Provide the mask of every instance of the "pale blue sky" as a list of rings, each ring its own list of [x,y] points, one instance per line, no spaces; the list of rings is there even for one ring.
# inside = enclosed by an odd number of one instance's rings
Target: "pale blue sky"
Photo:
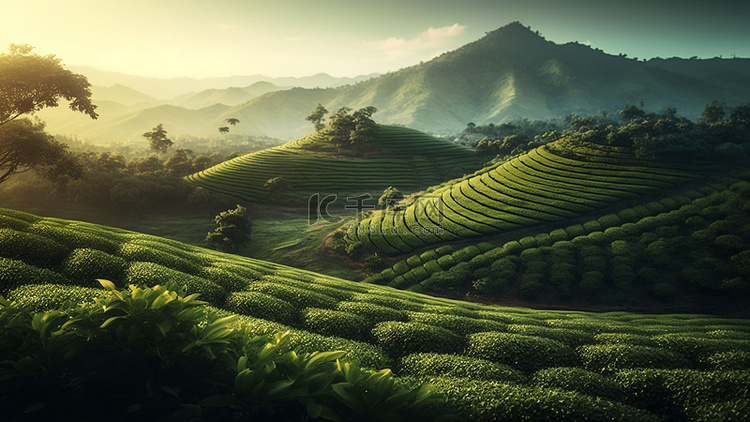
[[[337,76],[348,76],[399,69],[461,46],[513,21],[519,21],[556,43],[579,41],[613,54],[624,53],[631,57],[650,58],[655,56],[750,57],[750,0],[679,1],[667,0],[594,1],[586,0],[370,0],[278,0],[274,1],[216,0],[0,0],[0,49],[6,50],[9,43],[25,43],[35,46],[40,54],[56,54],[67,65],[82,65],[137,75],[164,77],[215,77],[261,73],[271,76],[302,76],[322,72]]]

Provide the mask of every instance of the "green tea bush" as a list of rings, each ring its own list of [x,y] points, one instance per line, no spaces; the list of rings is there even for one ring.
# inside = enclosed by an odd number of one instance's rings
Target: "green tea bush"
[[[378,305],[371,303],[348,301],[343,301],[337,304],[336,310],[351,313],[364,317],[369,327],[373,327],[375,324],[386,321],[405,321],[408,319],[407,314],[403,311],[384,306]]]
[[[120,249],[118,255],[124,259],[133,262],[151,262],[183,273],[192,274],[196,274],[200,271],[201,267],[193,261],[147,246],[136,243],[124,243]]]
[[[666,349],[626,344],[599,344],[595,345],[586,345],[578,347],[576,351],[585,369],[599,372],[610,373],[620,369],[641,368],[654,368],[665,369],[688,368],[692,365],[683,355]]]
[[[120,246],[120,242],[114,241],[101,236],[79,230],[70,229],[66,227],[62,227],[50,225],[44,223],[45,219],[27,228],[28,232],[37,234],[53,240],[65,246],[69,249],[86,248],[97,249],[111,254],[115,254]]]
[[[437,393],[446,398],[450,408],[459,410],[461,420],[480,421],[556,421],[567,422],[587,420],[596,421],[617,420],[639,422],[655,422],[659,420],[656,416],[645,411],[623,404],[564,390],[532,387],[489,381],[480,381],[463,378],[443,377],[432,377],[427,380],[435,389]]]
[[[577,366],[578,360],[572,348],[558,341],[546,338],[511,333],[493,332],[481,332],[467,336],[466,354],[470,356],[485,359],[515,367],[526,373],[534,372],[545,367],[568,366]]]
[[[28,284],[58,284],[69,285],[73,283],[70,280],[63,276],[55,272],[45,268],[39,268],[28,264],[22,261],[4,258],[0,258],[0,294],[5,294],[9,291],[21,286]]]
[[[476,319],[469,317],[455,315],[420,312],[408,312],[409,321],[435,326],[447,329],[456,334],[462,336],[469,334],[487,330],[504,331],[507,325],[496,321]]]
[[[429,274],[433,274],[439,271],[442,271],[442,269],[435,259],[430,261],[427,261],[423,266],[425,269]]]
[[[244,290],[254,280],[245,278],[238,274],[215,266],[208,266],[202,268],[200,272],[196,275],[198,276],[212,281],[228,292],[234,292]]]
[[[0,228],[6,228],[19,231],[26,231],[31,224],[27,221],[19,219],[6,215],[0,214]]]
[[[654,215],[656,214],[660,214],[665,212],[668,211],[666,207],[660,203],[658,202],[652,201],[654,202],[650,202],[645,205]]]
[[[569,239],[573,239],[579,236],[582,236],[586,234],[586,232],[583,226],[579,224],[575,225],[573,225],[566,228],[565,231],[566,232]]]
[[[554,242],[550,234],[545,233],[541,233],[535,236],[536,244],[541,247],[544,246],[551,246]]]
[[[557,367],[555,368],[545,368],[534,373],[530,378],[531,383],[544,388],[557,388],[570,391],[574,391],[579,393],[618,401],[622,400],[623,392],[622,388],[615,382],[597,373],[591,372],[581,368],[569,367]]]
[[[126,284],[131,284],[139,286],[147,286],[152,287],[158,285],[164,285],[171,282],[183,289],[187,294],[200,293],[201,299],[216,305],[223,303],[227,293],[224,289],[212,281],[187,274],[178,271],[152,262],[134,262],[125,270],[125,278]]]
[[[450,245],[443,245],[435,249],[435,253],[439,256],[443,256],[454,252],[454,248]]]
[[[750,351],[750,340],[724,339],[694,337],[680,333],[672,333],[655,336],[653,337],[654,341],[661,347],[667,350],[683,355],[689,359],[693,364],[698,365],[706,361],[708,357],[717,353],[739,350]]]
[[[441,376],[467,378],[474,380],[483,380],[516,383],[522,383],[527,380],[522,373],[512,367],[487,360],[452,354],[426,353],[409,354],[401,359],[399,365],[399,375],[426,376]]]
[[[0,215],[7,216],[19,220],[25,221],[32,224],[39,220],[41,218],[36,215],[20,211],[9,209],[4,208],[0,208]]]
[[[406,262],[409,267],[413,269],[414,268],[421,266],[423,262],[420,257],[421,256],[415,255],[413,255],[408,258],[407,258]]]
[[[549,235],[551,240],[553,243],[553,245],[557,242],[570,240],[571,238],[564,229],[556,229],[552,231],[551,231]]]
[[[483,254],[491,250],[495,249],[495,245],[491,243],[487,242],[480,242],[476,244],[476,246],[480,251]]]
[[[83,303],[93,303],[92,299],[105,293],[105,291],[99,288],[45,284],[27,284],[16,288],[7,293],[8,299],[14,301],[18,307],[27,307],[36,312],[58,309],[70,308]]]
[[[537,298],[542,292],[544,288],[542,281],[544,279],[544,275],[539,273],[534,273],[528,272],[523,275],[519,284],[518,295],[521,300],[532,300]]]
[[[287,325],[295,325],[299,319],[299,312],[292,305],[285,301],[264,293],[256,292],[234,292],[229,294],[224,305],[230,311]]]
[[[535,248],[539,246],[534,236],[526,236],[522,238],[518,240],[518,241],[524,249]]]
[[[430,250],[423,252],[420,256],[420,260],[424,263],[428,262],[429,261],[436,260],[439,256],[435,250]]]
[[[430,274],[425,268],[420,266],[420,267],[413,268],[408,274],[409,274],[413,277],[416,282],[420,282],[426,279],[430,276]]]
[[[399,298],[388,295],[379,294],[376,292],[371,293],[359,293],[352,295],[344,300],[370,303],[390,308],[403,310],[406,311],[418,311],[423,308],[423,304],[413,301]]]
[[[111,255],[98,249],[74,249],[62,265],[62,273],[71,279],[82,285],[90,284],[94,285],[96,279],[106,279],[114,282],[124,288],[124,273],[129,264],[120,257]]]
[[[63,261],[70,251],[70,249],[62,244],[41,235],[13,230],[14,229],[0,229],[0,257],[20,260],[37,267],[50,268],[55,268]]]
[[[601,217],[597,220],[603,229],[599,229],[599,230],[611,228],[620,226],[622,223],[621,217],[616,214],[608,214]]]
[[[327,309],[307,308],[301,312],[302,327],[310,331],[325,335],[345,338],[353,340],[367,340],[369,333],[368,328],[368,324],[364,317],[351,313]]]
[[[701,363],[704,366],[713,370],[741,370],[745,371],[750,370],[750,350],[730,350],[732,351],[718,352],[705,358]]]
[[[641,217],[633,209],[629,208],[625,208],[617,213],[617,215],[623,223],[634,223],[638,221]]]
[[[602,225],[596,220],[592,220],[584,223],[583,226],[585,233],[590,234],[593,232],[599,231],[603,231],[604,229]]]
[[[476,256],[482,253],[475,245],[471,245],[457,251],[452,254],[453,257],[456,262],[467,262]]]
[[[602,333],[595,335],[594,340],[599,343],[608,344],[627,344],[653,347],[657,346],[656,342],[649,336],[627,333]]]
[[[598,271],[588,271],[583,273],[579,286],[579,291],[582,295],[586,296],[590,296],[594,295],[600,291],[604,284],[605,277],[603,273]]]
[[[338,305],[339,301],[329,296],[309,290],[284,284],[280,279],[278,282],[266,281],[253,283],[247,286],[247,290],[261,292],[278,298],[290,303],[298,309],[302,309],[310,307],[317,308],[334,309]]]
[[[387,321],[376,324],[371,333],[377,345],[383,348],[390,356],[397,357],[415,353],[427,352],[444,353],[455,353],[461,351],[463,347],[463,338],[443,328],[414,322]]]
[[[517,241],[513,240],[513,241],[506,242],[503,246],[503,248],[507,254],[519,254],[524,249],[522,245]]]
[[[399,261],[395,264],[394,264],[392,268],[396,276],[401,275],[402,275],[406,273],[410,270],[410,268],[406,261],[402,260],[403,261]]]
[[[514,324],[509,324],[506,329],[509,333],[521,334],[529,336],[542,337],[558,341],[574,348],[581,345],[594,343],[594,334],[582,331],[556,327],[552,328],[534,325]]]
[[[449,269],[455,265],[456,265],[456,262],[454,258],[450,255],[445,255],[438,258],[437,262],[442,269],[445,270]]]

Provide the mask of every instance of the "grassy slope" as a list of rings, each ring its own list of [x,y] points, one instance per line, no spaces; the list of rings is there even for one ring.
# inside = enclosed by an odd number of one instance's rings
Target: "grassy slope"
[[[363,154],[369,158],[357,159],[325,150],[311,150],[311,146],[327,144],[322,135],[316,133],[287,143],[281,146],[242,156],[189,176],[187,180],[196,185],[214,191],[233,195],[249,201],[262,202],[268,200],[268,193],[263,187],[267,180],[276,177],[284,177],[292,184],[294,196],[303,206],[311,194],[361,194],[369,192],[373,197],[379,196],[389,184],[404,190],[413,190],[442,181],[450,175],[461,174],[475,169],[479,164],[475,154],[467,148],[434,138],[421,132],[401,127],[379,126],[371,145]]]
[[[303,350],[345,349],[369,367],[392,367],[396,373],[416,383],[430,381],[464,417],[476,420],[514,419],[599,420],[654,420],[655,415],[680,420],[741,419],[750,415],[747,403],[750,368],[750,321],[702,315],[644,315],[622,312],[602,313],[546,311],[462,303],[374,285],[360,284],[267,262],[215,252],[148,235],[80,222],[36,216],[11,210],[0,210],[0,292],[12,299],[36,307],[55,307],[65,300],[80,301],[96,293],[94,278],[109,278],[120,286],[130,283],[158,284],[173,280],[189,292],[199,292],[216,307],[244,315],[243,320],[258,334],[291,329],[293,344]]]

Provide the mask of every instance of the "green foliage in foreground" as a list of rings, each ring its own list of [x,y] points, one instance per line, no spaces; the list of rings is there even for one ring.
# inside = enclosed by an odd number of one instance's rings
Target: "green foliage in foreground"
[[[335,409],[344,418],[367,419],[354,414],[382,402],[377,388],[348,386],[338,400],[305,393],[285,401],[254,401],[234,384],[243,352],[251,366],[266,347],[274,350],[274,364],[264,367],[274,374],[291,374],[288,363],[320,353],[343,351],[340,373],[332,385],[357,375],[355,368],[346,369],[342,359],[358,360],[367,378],[390,368],[397,377],[374,375],[373,381],[385,388],[397,379],[417,388],[429,382],[443,402],[463,420],[748,420],[748,374],[750,370],[750,321],[706,315],[646,315],[624,312],[589,313],[490,306],[449,300],[370,284],[356,283],[276,264],[204,249],[161,238],[79,222],[41,217],[0,209],[0,233],[17,238],[34,229],[36,244],[60,249],[53,261],[38,260],[25,242],[0,242],[0,292],[15,302],[3,315],[27,315],[0,323],[0,378],[14,371],[13,379],[0,379],[0,398],[18,384],[21,398],[1,403],[16,420],[24,410],[33,411],[29,418],[48,420],[56,409],[75,409],[78,404],[92,402],[92,412],[122,411],[122,418],[165,419],[173,414],[188,420],[192,414],[207,421],[254,417],[297,420],[320,409],[306,400]],[[209,302],[214,307],[190,306],[177,314],[179,322],[167,323],[148,301],[132,301],[139,318],[128,318],[115,307],[104,309],[101,296],[106,293],[92,277],[108,270],[119,289],[133,283],[141,291],[153,291],[168,283]],[[545,252],[523,249],[514,258],[483,246],[471,260],[457,263],[445,273],[457,275],[481,261],[493,275],[512,271],[564,269],[562,263],[543,267],[534,262],[542,255],[564,260],[578,257],[588,265],[601,266],[601,253],[584,242],[564,241]],[[200,340],[226,316],[234,327],[228,343]],[[420,255],[419,262],[427,263],[456,252],[449,247]],[[84,340],[99,352],[83,347],[66,348],[63,353],[47,348]],[[252,384],[264,395],[282,379],[270,374],[268,382]],[[242,344],[257,336],[267,340],[238,349],[233,345],[242,328]],[[209,345],[213,357],[201,347],[182,350],[196,340]],[[181,321],[201,308],[198,324]],[[76,233],[94,234],[71,243],[63,241]],[[736,265],[743,272],[746,268],[745,255],[737,254]],[[414,390],[404,389],[396,396],[412,401]],[[723,393],[721,400],[704,393],[716,387]],[[689,223],[708,227],[716,223],[707,218]],[[619,261],[626,248],[618,244],[612,246]],[[90,376],[99,380],[95,387],[79,381]],[[368,397],[358,406],[347,397]],[[710,229],[722,234],[726,228],[718,224]],[[282,340],[275,341],[275,334],[289,332]],[[179,369],[189,360],[189,374]],[[75,356],[87,356],[85,366]],[[147,414],[158,403],[155,416]],[[301,385],[294,382],[286,394]],[[102,326],[111,317],[122,317]]]
[[[409,388],[397,382],[387,369],[377,372],[361,370],[357,362],[342,360],[344,351],[298,353],[289,347],[287,334],[278,333],[271,337],[250,336],[236,316],[221,316],[192,295],[184,297],[164,286],[118,291],[111,282],[101,281],[111,291],[85,305],[38,312],[4,300],[0,301],[0,401],[5,417],[42,419],[93,418],[108,420],[121,418],[155,420],[254,420],[258,418],[296,420],[307,418],[333,420],[433,420],[438,417],[438,398],[429,387]]]

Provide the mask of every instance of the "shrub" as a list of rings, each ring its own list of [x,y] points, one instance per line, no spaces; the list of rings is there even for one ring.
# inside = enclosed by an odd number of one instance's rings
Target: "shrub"
[[[693,337],[679,333],[671,333],[655,336],[653,337],[654,341],[661,347],[673,352],[683,355],[696,365],[706,361],[708,357],[717,353],[738,350],[750,350],[750,340],[728,339],[722,339]]]
[[[252,223],[247,216],[247,208],[237,204],[236,208],[224,211],[215,216],[214,220],[217,226],[215,229],[206,236],[205,241],[210,247],[223,251],[232,252],[242,247],[250,241],[252,230]]]
[[[100,250],[94,249],[74,249],[62,265],[62,273],[79,283],[93,283],[95,279],[106,279],[114,282],[124,287],[124,272],[128,265],[122,258],[108,254]]]
[[[36,267],[53,268],[59,265],[69,253],[69,248],[51,239],[37,234],[18,231],[11,229],[0,229],[0,257],[10,258],[23,261]]]
[[[215,283],[211,281],[174,270],[152,262],[135,262],[130,265],[125,272],[125,279],[127,284],[152,287],[158,285],[164,285],[171,282],[183,289],[186,294],[200,293],[201,299],[215,305],[220,305],[223,301],[227,292]]]
[[[703,365],[715,370],[750,370],[750,350],[729,350],[731,351],[718,352],[705,358]]]
[[[293,305],[296,309],[313,308],[317,308],[334,309],[340,301],[327,295],[306,289],[283,284],[283,279],[278,282],[258,282],[248,285],[247,290],[261,292],[283,300]]]
[[[128,261],[149,262],[157,264],[183,273],[192,274],[196,274],[200,271],[201,267],[192,261],[152,247],[151,245],[146,246],[140,242],[129,242],[122,245],[119,251],[119,256]]]
[[[621,217],[616,214],[608,214],[601,217],[597,220],[603,229],[613,228],[621,225],[622,223]]]
[[[545,233],[541,233],[535,236],[536,244],[541,247],[542,246],[551,246],[554,242],[551,237],[550,234]]]
[[[556,229],[552,231],[551,231],[549,235],[553,243],[553,245],[557,242],[570,240],[571,238],[564,229]]]
[[[613,372],[617,370],[635,368],[657,368],[661,369],[684,368],[690,367],[690,363],[680,354],[669,350],[652,347],[626,344],[599,344],[595,345],[585,345],[578,347],[576,351],[585,369],[601,372]]]
[[[526,236],[520,239],[519,238],[519,242],[524,249],[535,248],[539,246],[534,236]]]
[[[567,366],[576,366],[578,361],[572,348],[557,341],[545,338],[509,333],[494,332],[490,331],[472,334],[467,337],[466,355],[486,359],[515,367],[526,373],[533,372],[546,367]]]
[[[470,245],[453,253],[452,255],[456,262],[467,262],[482,252],[474,245]]]
[[[408,272],[410,269],[409,265],[403,259],[395,264],[394,264],[392,268],[394,271],[395,275],[402,275]]]
[[[368,324],[364,317],[351,313],[327,309],[308,308],[301,312],[302,326],[307,330],[328,336],[341,337],[354,340],[363,340],[367,338],[368,333]]]
[[[0,258],[0,294],[5,294],[9,291],[26,284],[71,284],[71,281],[59,274],[48,269],[35,267],[19,260],[15,260],[4,258]]]
[[[450,268],[456,264],[456,262],[454,258],[450,255],[445,255],[438,258],[437,262],[440,266],[442,269],[446,270]]]
[[[722,249],[730,252],[734,252],[741,251],[745,247],[745,243],[739,236],[732,234],[724,234],[716,237],[713,242],[716,246]]]
[[[624,344],[646,346],[652,347],[658,345],[648,336],[629,333],[601,333],[594,336],[594,340],[600,343],[607,344]]]
[[[559,367],[557,368],[546,368],[534,373],[530,380],[532,384],[545,388],[558,388],[570,391],[574,391],[588,395],[611,399],[615,401],[621,401],[623,394],[623,390],[617,383],[601,375],[581,368],[567,367]]]
[[[420,259],[423,263],[429,261],[436,260],[439,256],[436,252],[435,250],[429,250],[424,252],[420,255]]]
[[[594,295],[599,292],[602,287],[604,283],[605,278],[604,274],[598,271],[588,271],[583,273],[579,286],[579,290],[582,295],[586,296],[590,296]]]
[[[451,253],[454,252],[454,248],[450,245],[443,245],[435,249],[435,253],[439,256],[443,256]]]
[[[8,299],[12,300],[20,307],[27,307],[36,312],[74,307],[79,304],[85,303],[89,303],[93,304],[92,299],[105,293],[105,291],[99,288],[45,284],[27,284],[16,288],[8,293]]]
[[[573,239],[579,236],[582,236],[586,234],[586,232],[583,226],[579,224],[575,225],[573,225],[566,228],[565,231],[567,234],[569,239]]]
[[[410,321],[440,327],[449,330],[454,333],[461,336],[473,333],[490,330],[494,330],[498,331],[505,330],[506,325],[500,322],[488,320],[482,320],[464,316],[445,314],[430,313],[424,312],[413,312],[408,314]]]
[[[111,254],[115,254],[119,247],[119,243],[109,239],[90,233],[80,230],[70,229],[70,228],[47,225],[42,221],[28,227],[28,231],[54,240],[69,249],[82,248],[98,249]]]
[[[509,241],[503,245],[503,249],[509,254],[518,254],[524,249],[522,245],[517,241]]]
[[[703,217],[696,215],[690,217],[685,220],[685,225],[690,228],[695,230],[698,229],[703,229],[707,228],[709,224]]]
[[[596,220],[592,220],[584,223],[583,226],[585,233],[589,234],[593,232],[599,231],[603,231],[604,229],[600,223]]]
[[[245,290],[249,284],[254,280],[245,278],[238,274],[218,267],[209,266],[207,267],[203,267],[197,275],[202,278],[209,279],[227,291],[231,292]]]
[[[555,327],[554,328],[535,325],[517,324],[511,324],[507,326],[507,331],[511,333],[520,334],[531,336],[547,338],[558,341],[572,347],[576,347],[581,345],[593,343],[594,341],[593,334],[584,331]]]
[[[442,269],[436,260],[433,260],[425,262],[423,266],[425,269],[429,274],[433,274],[439,271],[442,271]]]
[[[419,353],[406,356],[400,360],[399,369],[399,375],[430,376],[443,376],[467,378],[474,380],[484,380],[521,383],[525,381],[524,375],[512,367],[483,359],[473,358],[465,356],[450,354],[426,353]]]
[[[20,231],[25,231],[31,224],[27,221],[19,219],[6,215],[0,214],[0,228],[6,228],[15,230]]]
[[[267,294],[252,291],[250,292],[236,292],[229,294],[225,303],[225,307],[232,312],[272,321],[287,325],[295,324],[299,317],[299,313],[292,305],[285,301]]]
[[[378,323],[386,321],[405,321],[408,319],[407,314],[403,311],[371,303],[347,301],[343,301],[338,304],[336,309],[340,311],[351,313],[364,317],[369,327],[371,327]]]
[[[403,356],[408,354],[425,352],[446,353],[454,353],[460,351],[463,347],[462,338],[443,328],[412,322],[386,321],[376,324],[371,333],[377,345],[381,346],[390,356]]]

